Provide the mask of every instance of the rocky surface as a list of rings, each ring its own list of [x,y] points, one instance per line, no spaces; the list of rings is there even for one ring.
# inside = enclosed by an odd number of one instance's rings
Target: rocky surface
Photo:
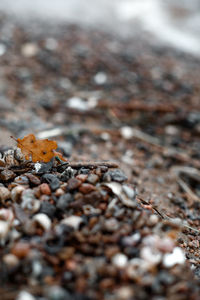
[[[1,150],[0,165],[0,263],[1,299],[33,300],[96,299],[199,299],[199,190],[200,175],[199,150],[200,142],[199,61],[194,57],[161,47],[153,47],[141,39],[123,41],[100,31],[64,25],[56,28],[39,26],[41,30],[35,30],[31,26],[26,28],[2,15],[0,27],[2,53],[0,57],[1,68],[0,101]],[[56,161],[35,164],[24,161],[19,151],[11,149],[9,136],[22,137],[28,133],[35,133],[38,138],[51,138],[57,140],[61,152],[69,159],[69,163],[62,164]],[[120,168],[111,168],[117,163]]]

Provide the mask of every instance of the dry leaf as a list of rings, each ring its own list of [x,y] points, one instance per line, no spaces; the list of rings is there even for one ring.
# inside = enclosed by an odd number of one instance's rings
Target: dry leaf
[[[54,156],[58,156],[62,160],[66,161],[66,160],[59,152],[55,152],[55,149],[57,149],[57,144],[55,141],[51,141],[47,139],[41,140],[37,140],[34,134],[30,134],[21,139],[17,139],[17,147],[19,147],[27,160],[31,158],[33,162],[41,161],[44,162],[49,162]]]

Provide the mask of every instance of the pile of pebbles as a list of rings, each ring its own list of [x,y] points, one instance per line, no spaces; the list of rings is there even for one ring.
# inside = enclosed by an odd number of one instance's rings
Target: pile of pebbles
[[[103,299],[115,300],[146,299],[199,299],[199,283],[195,280],[183,251],[176,242],[180,229],[177,225],[164,221],[156,214],[144,208],[137,198],[137,192],[134,187],[128,184],[126,175],[119,169],[111,169],[101,165],[88,168],[73,168],[67,163],[62,165],[54,161],[45,164],[41,163],[26,163],[12,158],[13,152],[11,151],[4,166],[0,167],[0,276],[2,299],[32,300]]]

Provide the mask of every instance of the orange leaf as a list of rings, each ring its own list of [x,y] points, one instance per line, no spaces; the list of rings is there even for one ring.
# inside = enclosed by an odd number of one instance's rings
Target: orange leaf
[[[17,139],[17,147],[19,147],[27,160],[31,158],[33,162],[41,161],[44,162],[48,162],[56,155],[53,150],[57,149],[57,144],[55,141],[51,141],[47,139],[41,140],[37,140],[34,134],[30,134],[21,139]]]

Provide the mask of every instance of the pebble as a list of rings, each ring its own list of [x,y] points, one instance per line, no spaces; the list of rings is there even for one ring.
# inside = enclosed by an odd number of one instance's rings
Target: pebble
[[[125,126],[121,128],[120,131],[123,138],[127,139],[131,139],[133,136],[133,129],[132,128],[128,126]]]
[[[75,231],[76,230],[78,229],[80,225],[83,221],[82,217],[77,216],[73,215],[70,216],[65,218],[64,218],[61,223],[72,227]]]
[[[99,176],[95,174],[89,174],[87,178],[87,182],[94,185],[99,181]]]
[[[53,286],[49,288],[47,294],[48,300],[72,300],[72,296],[65,290],[62,287],[58,286]]]
[[[60,187],[60,182],[56,175],[50,174],[44,174],[41,178],[42,182],[47,182],[50,186],[51,190],[54,191]]]
[[[46,183],[42,183],[40,186],[40,192],[43,194],[47,195],[51,195],[51,190],[48,184]]]
[[[68,99],[66,103],[66,106],[72,109],[74,109],[82,111],[87,111],[89,109],[88,104],[87,102],[82,99],[78,97],[73,97],[69,99]]]
[[[7,266],[13,268],[11,267],[15,267],[19,264],[19,260],[16,255],[12,254],[6,254],[5,256],[4,254],[2,261],[3,259],[3,261]]]
[[[107,80],[107,76],[106,73],[102,72],[98,72],[94,77],[94,80],[96,84],[101,85],[105,84]]]
[[[185,261],[185,257],[184,253],[182,249],[178,247],[175,247],[172,253],[165,254],[163,258],[163,263],[166,268],[168,268],[172,267],[177,264],[183,264]]]
[[[162,258],[162,257],[161,253],[157,250],[150,247],[143,247],[141,250],[141,251],[140,255],[142,259],[143,259],[151,265],[156,265],[160,263]]]
[[[17,258],[22,259],[26,257],[27,257],[28,253],[29,253],[31,248],[29,243],[27,242],[17,242],[13,247],[11,251],[11,253],[17,257]]]
[[[51,222],[50,218],[45,214],[43,213],[39,213],[35,215],[34,214],[33,221],[46,231],[50,229],[51,227]]]
[[[55,205],[52,204],[46,201],[43,201],[41,204],[39,213],[42,213],[46,215],[51,218],[53,218],[55,214],[56,210],[56,209]]]
[[[128,261],[128,260],[127,256],[122,253],[119,253],[115,254],[112,258],[112,264],[115,266],[119,268],[123,268],[127,265]]]
[[[117,220],[115,219],[117,218],[111,218],[107,220],[106,220],[104,224],[105,229],[110,232],[113,232],[118,230],[119,228],[119,224]]]
[[[3,181],[8,181],[14,178],[15,177],[15,173],[13,171],[6,169],[2,171],[0,175],[0,179]]]
[[[121,170],[117,169],[115,170],[109,171],[104,174],[103,180],[106,181],[115,181],[121,183],[127,180],[128,179],[127,177]]]
[[[16,299],[17,300],[36,300],[36,298],[31,294],[26,291],[21,291],[18,295]]]
[[[0,244],[4,244],[7,238],[9,232],[10,226],[8,222],[0,220]]]
[[[93,186],[95,185],[84,183],[79,187],[79,191],[84,194],[87,194],[93,191],[96,191],[96,187]]]
[[[38,186],[40,183],[40,179],[36,176],[30,173],[26,173],[26,175],[28,178],[31,184],[32,184],[36,186]]]
[[[71,180],[70,178],[68,182],[67,189],[70,191],[72,191],[76,189],[80,186],[82,182],[79,180],[75,178],[71,178]]]
[[[69,205],[69,203],[73,201],[73,197],[72,194],[68,193],[61,195],[56,204],[56,207],[62,211],[65,211]]]
[[[6,187],[0,186],[0,199],[3,203],[11,197],[11,193],[10,192]]]
[[[38,53],[39,49],[37,45],[33,43],[26,43],[22,45],[21,52],[23,56],[29,58],[34,56]]]
[[[14,181],[16,183],[20,185],[29,185],[29,178],[28,180],[27,176],[21,175],[22,176],[17,176]]]

